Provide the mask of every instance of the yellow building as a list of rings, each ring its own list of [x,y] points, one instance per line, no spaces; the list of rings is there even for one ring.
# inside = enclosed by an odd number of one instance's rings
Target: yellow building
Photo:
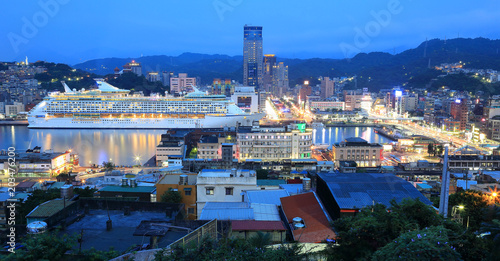
[[[161,202],[162,195],[171,189],[175,190],[179,192],[182,198],[181,202],[185,205],[186,218],[194,220],[197,216],[197,211],[196,204],[197,196],[196,187],[197,173],[169,173],[162,176],[155,185],[157,192],[157,198],[158,202]]]

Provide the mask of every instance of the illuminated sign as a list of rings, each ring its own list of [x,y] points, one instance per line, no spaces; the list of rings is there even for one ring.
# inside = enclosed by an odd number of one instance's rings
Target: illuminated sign
[[[456,99],[455,101],[458,105],[459,103],[460,105],[461,101],[460,99]]]
[[[301,123],[297,124],[297,129],[302,133],[304,133],[306,128],[306,124],[304,123]]]
[[[398,97],[402,97],[402,91],[398,90],[395,91],[395,96]]]

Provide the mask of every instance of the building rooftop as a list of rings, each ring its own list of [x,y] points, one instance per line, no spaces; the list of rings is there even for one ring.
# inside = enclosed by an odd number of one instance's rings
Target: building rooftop
[[[253,209],[249,207],[249,204],[245,202],[207,202],[201,212],[199,220],[210,220],[214,219],[223,220],[253,220],[254,216]],[[218,204],[211,204],[216,203]]]
[[[390,201],[394,199],[399,203],[405,198],[418,199],[429,206],[433,204],[416,189],[413,185],[391,173],[363,173],[349,174],[345,173],[331,174],[319,173],[318,177],[326,183],[332,194],[335,200],[341,209],[360,209],[367,206],[371,206],[375,203],[379,203],[390,207]]]
[[[201,212],[199,220],[210,220],[214,219],[225,220],[253,220],[276,221],[280,220],[278,209],[276,205],[255,203],[250,204],[247,202],[207,202]]]
[[[160,178],[156,184],[179,184],[181,174],[182,175],[187,175],[188,177],[188,185],[196,185],[197,178],[197,174],[193,173],[181,173],[177,174],[171,174],[165,175],[161,178]]]
[[[236,220],[232,221],[232,230],[235,231],[284,231],[286,230],[282,222],[283,221],[265,221],[245,220]]]
[[[121,252],[125,251],[134,245],[141,245],[145,243],[149,243],[149,237],[145,230],[146,235],[134,236],[134,232],[138,229],[145,228],[150,225],[172,222],[171,218],[166,216],[164,212],[136,211],[131,211],[129,215],[124,215],[122,210],[101,210],[91,209],[89,214],[86,214],[83,218],[68,226],[65,231],[61,231],[61,235],[65,233],[70,234],[80,234],[83,229],[82,250],[87,250],[92,248],[103,251],[109,251],[109,247],[114,247],[115,250]],[[163,248],[189,233],[185,230],[170,229],[164,237],[158,238],[158,247]],[[112,221],[113,227],[111,231],[106,231],[106,222],[108,219],[108,212]],[[142,221],[151,221],[144,223]]]
[[[102,188],[97,192],[127,192],[146,193],[153,193],[156,189],[155,187],[151,186],[139,186],[135,187],[125,186],[107,186]]]
[[[28,161],[33,162],[43,161],[47,161],[47,162],[59,156],[66,154],[66,152],[51,152],[47,153],[47,152],[36,153],[16,152],[16,153],[15,157],[16,161],[20,161],[24,162]],[[9,156],[7,155],[0,155],[0,161],[4,161],[8,160]]]
[[[349,137],[351,138],[347,138],[346,137],[345,142],[350,143],[367,143],[369,142],[361,138],[357,137]]]
[[[257,185],[260,186],[279,186],[281,184],[286,184],[286,180],[282,179],[257,179]]]
[[[202,169],[198,176],[201,177],[231,177],[232,170],[220,169]],[[240,170],[236,170],[236,175],[234,176],[238,177],[242,175],[245,177],[253,176],[254,177],[256,176],[256,172],[254,170],[242,169]]]
[[[246,194],[245,200],[248,202],[253,203],[273,204],[278,206],[282,204],[281,203],[280,198],[289,196],[289,192],[283,189],[279,189],[273,190],[275,189],[271,190],[251,190],[243,192]]]
[[[53,183],[47,188],[52,189],[59,189],[67,183],[64,182],[55,182]]]
[[[37,182],[29,181],[24,181],[19,183],[17,183],[19,184],[15,187],[19,189],[20,188],[30,188],[34,186]]]
[[[210,135],[211,136],[202,136],[199,142],[200,143],[206,143],[217,144],[218,142],[218,137]]]
[[[290,195],[302,193],[303,191],[303,185],[302,183],[300,184],[280,184],[279,187],[286,190]]]
[[[295,217],[300,217],[304,222],[305,227],[301,229],[292,230],[294,240],[303,243],[315,243],[323,241],[327,239],[335,239],[336,235],[331,228],[330,224],[327,217],[315,195],[313,192],[312,192],[302,194],[281,198],[282,208],[288,222],[291,223]]]
[[[26,217],[35,218],[45,218],[50,217],[55,214],[64,209],[64,208],[76,203],[77,202],[60,199],[55,199],[43,203],[39,205],[29,213]]]

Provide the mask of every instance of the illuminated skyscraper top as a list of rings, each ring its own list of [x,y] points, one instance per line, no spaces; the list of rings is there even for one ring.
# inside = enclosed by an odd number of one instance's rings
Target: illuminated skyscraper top
[[[257,91],[263,84],[263,45],[262,30],[262,26],[254,26],[244,25],[244,48],[243,52],[244,58],[244,70],[243,81],[245,86],[256,86]]]

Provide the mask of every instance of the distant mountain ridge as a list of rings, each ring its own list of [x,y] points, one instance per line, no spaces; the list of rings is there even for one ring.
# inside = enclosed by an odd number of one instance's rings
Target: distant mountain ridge
[[[278,57],[278,61],[282,61],[289,66],[289,78],[291,84],[300,83],[304,78],[316,79],[320,76],[338,77],[358,75],[358,87],[368,87],[374,89],[388,88],[406,83],[413,77],[427,71],[429,66],[433,67],[442,63],[452,63],[460,61],[466,62],[466,68],[489,69],[500,70],[500,40],[492,40],[484,38],[457,38],[446,40],[434,39],[421,43],[418,47],[404,51],[395,55],[383,52],[361,53],[350,59],[325,59],[321,58],[303,59],[290,59]],[[184,72],[192,76],[199,76],[202,80],[202,84],[210,84],[214,78],[230,78],[242,82],[243,66],[243,56],[214,55],[191,53],[184,53],[178,56],[157,55],[134,58],[107,58],[90,60],[73,66],[76,68],[102,75],[113,73],[115,67],[122,69],[123,65],[133,60],[142,63],[143,73],[150,71],[165,71]]]

